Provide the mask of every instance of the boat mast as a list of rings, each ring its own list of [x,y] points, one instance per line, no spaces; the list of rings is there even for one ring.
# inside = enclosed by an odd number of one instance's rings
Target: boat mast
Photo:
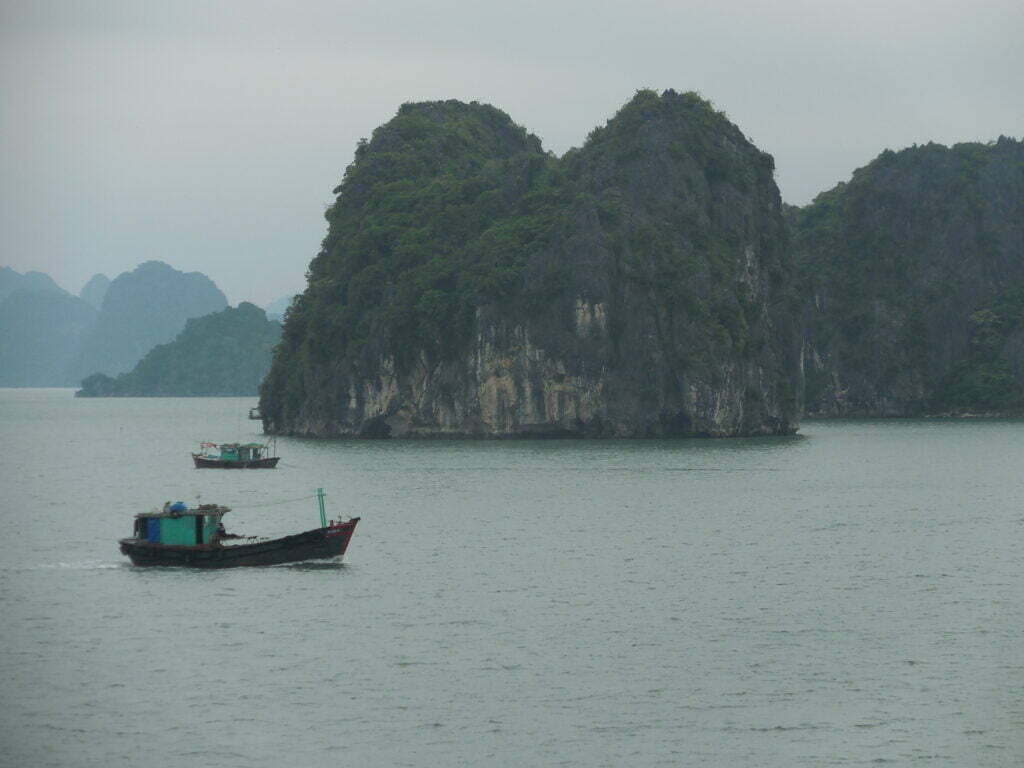
[[[325,512],[325,501],[324,503],[325,494],[323,488],[317,488],[317,496],[321,523],[321,527],[326,528],[327,526],[327,522]]]

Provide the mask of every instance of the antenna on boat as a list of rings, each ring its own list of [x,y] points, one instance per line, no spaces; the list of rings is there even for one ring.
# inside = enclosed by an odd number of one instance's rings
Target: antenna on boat
[[[323,488],[317,488],[317,496],[321,523],[321,527],[325,528],[327,527],[327,523],[325,511],[325,500],[324,502],[325,494]]]

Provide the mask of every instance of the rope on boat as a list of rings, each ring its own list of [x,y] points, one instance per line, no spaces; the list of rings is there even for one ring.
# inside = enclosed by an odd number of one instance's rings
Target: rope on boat
[[[307,500],[316,498],[317,494],[314,494],[296,498],[260,503],[246,503],[238,505],[246,509],[250,508],[259,507],[273,506],[288,503]]]

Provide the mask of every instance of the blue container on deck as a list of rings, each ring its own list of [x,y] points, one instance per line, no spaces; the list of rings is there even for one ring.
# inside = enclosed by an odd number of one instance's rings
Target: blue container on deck
[[[174,512],[183,512],[188,509],[187,505],[181,501],[177,501],[169,507],[169,511]]]

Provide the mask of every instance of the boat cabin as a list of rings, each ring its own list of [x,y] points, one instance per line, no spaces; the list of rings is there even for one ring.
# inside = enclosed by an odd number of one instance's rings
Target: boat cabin
[[[134,523],[134,538],[148,543],[175,546],[197,546],[215,543],[222,516],[230,509],[213,504],[203,505],[191,510],[181,501],[171,505],[165,505],[164,510],[137,514]]]
[[[219,447],[219,454],[218,458],[225,461],[254,461],[263,458],[269,446],[264,444],[256,443],[241,444],[237,443],[228,443],[215,446],[212,444],[203,444],[212,447]],[[207,453],[207,457],[213,454]]]
[[[263,458],[265,452],[268,446],[257,443],[251,443],[247,444],[241,444],[236,446],[236,450],[238,454],[238,460],[244,461],[257,460]]]

